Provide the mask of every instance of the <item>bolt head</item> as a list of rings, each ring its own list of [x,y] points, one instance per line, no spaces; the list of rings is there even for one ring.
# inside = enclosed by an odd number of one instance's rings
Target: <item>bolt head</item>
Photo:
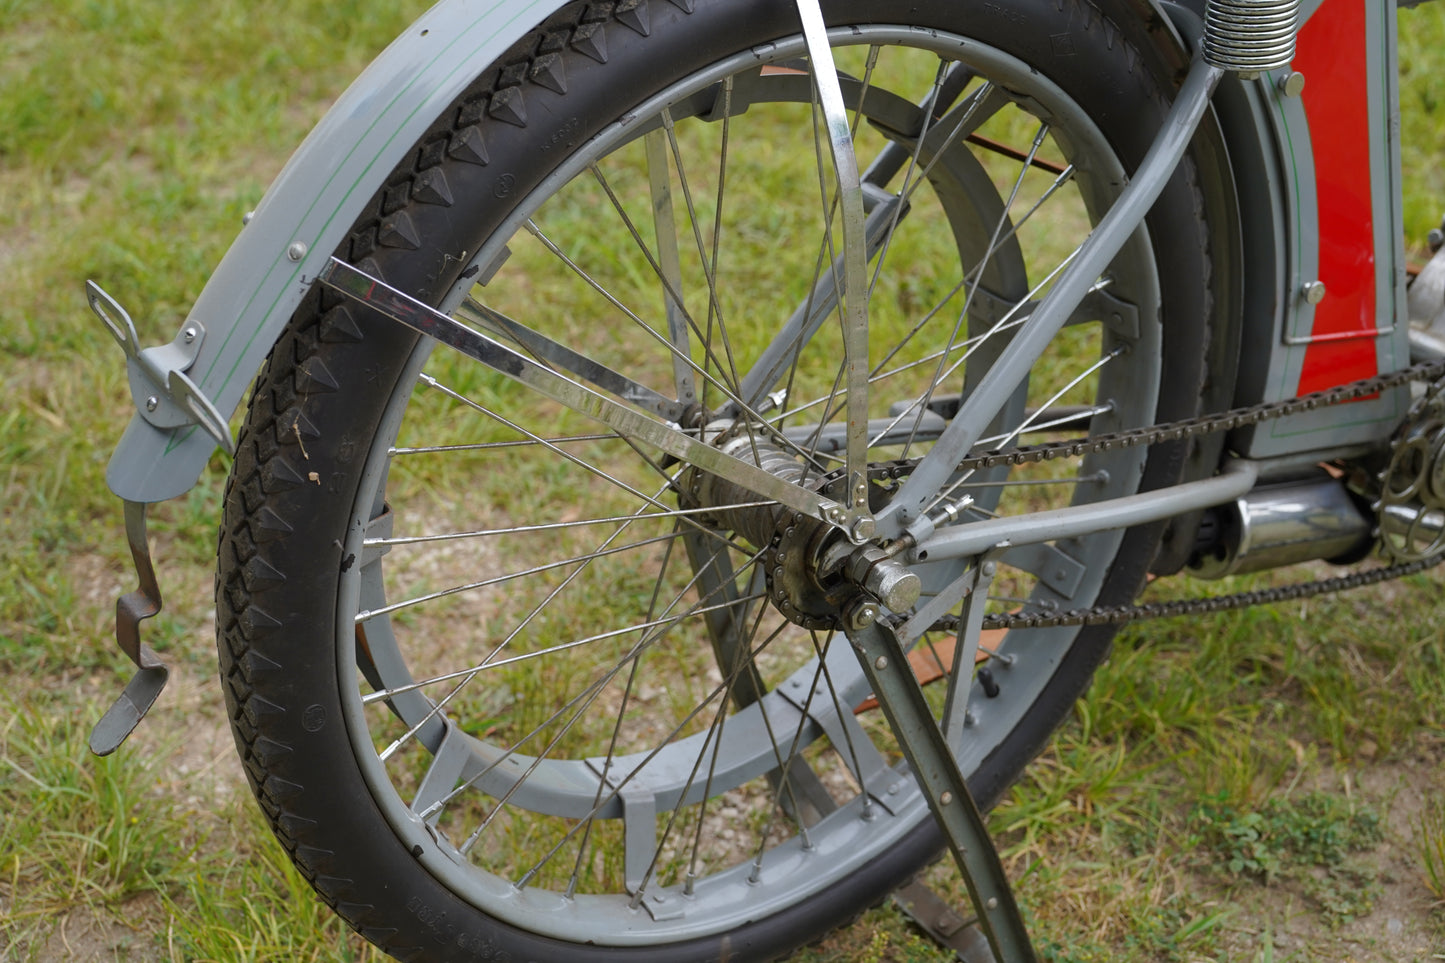
[[[1327,293],[1326,285],[1321,281],[1315,280],[1302,285],[1300,291],[1301,296],[1309,305],[1318,305],[1323,301]]]
[[[939,798],[940,804],[945,805],[951,804],[954,798],[951,791],[944,791]]]
[[[876,531],[876,522],[871,518],[858,518],[854,523],[850,532],[853,542],[858,543],[866,541],[872,538]]]
[[[290,260],[294,262],[298,262],[304,258],[308,250],[307,245],[299,241],[291,244],[287,250],[287,255]]]
[[[1298,97],[1304,88],[1306,79],[1304,74],[1291,70],[1277,81],[1277,88],[1285,97]]]
[[[193,326],[188,326],[182,333],[183,340],[187,344],[193,344],[199,335],[198,329]]]
[[[888,662],[887,658],[884,656],[879,656],[874,663],[876,669],[883,670],[887,668]]]
[[[159,405],[159,400],[157,396],[150,396],[145,401],[145,407],[148,412],[152,412],[156,411]]]

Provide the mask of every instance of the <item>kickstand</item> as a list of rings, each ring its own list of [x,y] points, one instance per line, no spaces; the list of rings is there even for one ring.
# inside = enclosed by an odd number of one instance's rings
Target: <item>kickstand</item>
[[[971,940],[965,960],[969,963],[1033,963],[1037,960],[1000,859],[978,808],[913,673],[897,634],[883,623],[877,622],[848,634],[881,707],[947,841],[969,891],[986,947]]]

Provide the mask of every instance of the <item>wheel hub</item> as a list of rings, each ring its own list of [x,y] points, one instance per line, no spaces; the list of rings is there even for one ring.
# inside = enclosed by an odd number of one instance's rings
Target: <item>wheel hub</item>
[[[784,617],[805,628],[819,630],[862,627],[877,618],[881,606],[896,612],[906,611],[917,601],[922,587],[919,578],[877,544],[854,545],[836,526],[773,503],[759,504],[758,496],[727,479],[691,468],[685,473],[683,489],[695,507],[716,509],[706,520],[718,528],[736,532],[762,552],[759,562],[765,574],[769,598]],[[756,463],[765,470],[837,501],[847,498],[847,480],[840,469],[826,474],[810,468],[770,439],[733,429],[717,442],[719,448],[732,456]],[[875,513],[887,504],[891,491],[878,483],[868,484],[869,508]]]

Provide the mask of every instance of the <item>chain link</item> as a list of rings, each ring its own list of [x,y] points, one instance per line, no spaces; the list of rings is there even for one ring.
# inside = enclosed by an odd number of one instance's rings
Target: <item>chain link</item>
[[[1228,595],[1156,602],[1133,605],[1070,610],[1052,613],[1003,613],[986,615],[981,625],[985,629],[1040,628],[1063,626],[1118,624],[1144,620],[1202,615],[1304,599],[1379,583],[1433,568],[1445,560],[1444,552],[1426,559],[1404,564],[1377,568],[1333,578]],[[933,624],[932,630],[957,632],[962,625],[957,616],[948,616]]]
[[[1445,358],[1290,399],[1234,409],[1224,413],[1075,440],[993,451],[963,459],[958,468],[964,470],[1018,465],[1198,437],[1220,431],[1232,430],[1361,398],[1418,380],[1434,382],[1445,376]],[[1338,577],[1228,595],[1130,605],[1069,610],[1060,612],[997,613],[984,616],[983,629],[1042,628],[1061,626],[1120,624],[1141,620],[1200,615],[1308,598],[1378,583],[1427,570],[1445,561],[1445,553],[1403,564],[1381,567]],[[957,632],[962,626],[957,616],[946,616],[933,624],[933,630]],[[890,473],[894,478],[907,473],[907,467],[895,466]]]
[[[1197,437],[1221,431],[1228,431],[1365,397],[1418,380],[1433,381],[1445,375],[1445,359],[1422,363],[1385,374],[1293,398],[1234,409],[1223,413],[1096,436],[1092,438],[1042,444],[989,452],[969,457],[959,463],[959,471],[1034,463],[1061,457],[1079,457],[1090,453],[1123,449]]]

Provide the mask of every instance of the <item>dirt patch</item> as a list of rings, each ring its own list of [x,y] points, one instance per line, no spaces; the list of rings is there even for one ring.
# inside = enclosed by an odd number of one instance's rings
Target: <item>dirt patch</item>
[[[1425,738],[1422,746],[1407,756],[1354,771],[1337,771],[1321,777],[1297,791],[1317,790],[1343,796],[1373,810],[1381,818],[1382,844],[1350,861],[1362,874],[1356,878],[1332,879],[1320,869],[1306,879],[1263,885],[1253,882],[1225,887],[1202,870],[1194,873],[1203,891],[1214,893],[1230,912],[1224,944],[1230,959],[1257,959],[1268,950],[1276,960],[1388,963],[1445,959],[1445,923],[1424,883],[1418,857],[1418,823],[1424,804],[1442,793],[1442,767],[1445,757],[1438,740]],[[1306,894],[1311,887],[1334,897],[1336,908],[1359,907],[1358,916],[1341,920],[1323,910],[1318,897]]]
[[[4,959],[89,963],[93,961],[152,960],[155,954],[154,933],[165,928],[166,912],[159,898],[148,893],[109,909],[84,906],[74,908],[56,917],[51,925],[32,940],[2,946]]]

